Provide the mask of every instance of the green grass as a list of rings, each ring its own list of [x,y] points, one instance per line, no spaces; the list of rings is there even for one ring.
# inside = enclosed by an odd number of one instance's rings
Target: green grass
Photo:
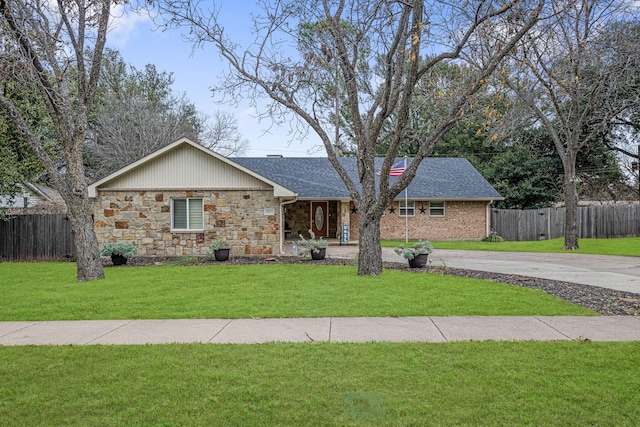
[[[564,242],[563,238],[539,241],[532,241],[514,242],[510,241],[500,242],[464,241],[432,241],[433,247],[437,249],[475,250],[492,251],[515,252],[565,253],[570,254],[572,253],[585,254],[632,256],[640,256],[640,237],[632,238],[592,239],[580,239],[579,242],[580,249],[573,251],[567,251],[562,249]],[[395,247],[401,243],[397,241],[382,241],[382,247]]]
[[[505,315],[595,315],[595,313],[537,290],[487,281],[434,274],[420,274],[389,270],[377,277],[359,277],[354,267],[306,265],[238,265],[105,268],[106,280],[77,284],[75,263],[1,263],[0,268],[0,320],[151,319],[186,318],[244,318],[380,316]]]
[[[21,427],[41,425],[160,426],[196,425],[211,426],[458,426],[464,425],[511,426],[636,426],[640,417],[640,378],[637,374],[640,363],[640,343],[520,342],[463,342],[438,344],[327,344],[207,345],[16,347],[0,347],[0,425]]]

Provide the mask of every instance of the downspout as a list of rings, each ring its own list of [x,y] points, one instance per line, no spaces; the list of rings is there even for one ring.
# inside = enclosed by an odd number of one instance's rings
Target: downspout
[[[485,216],[486,214],[486,220],[485,222],[486,226],[485,233],[485,237],[489,237],[492,228],[491,219],[491,206],[493,201],[490,200],[487,204],[486,207],[486,211]]]
[[[280,254],[284,256],[284,251],[283,247],[284,243],[284,206],[290,204],[294,203],[298,201],[298,195],[296,194],[294,200],[284,201],[280,202],[279,225],[279,244]]]

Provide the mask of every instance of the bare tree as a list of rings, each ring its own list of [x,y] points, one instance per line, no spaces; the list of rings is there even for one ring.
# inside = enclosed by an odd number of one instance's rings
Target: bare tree
[[[244,154],[249,146],[249,141],[243,137],[238,128],[237,120],[232,113],[217,110],[212,117],[207,116],[203,117],[204,127],[200,143],[208,148],[226,156],[238,156]]]
[[[97,98],[91,113],[85,153],[85,163],[87,178],[91,181],[101,178],[173,142],[180,137],[187,135],[196,140],[203,129],[203,119],[197,112],[194,104],[190,102],[185,95],[176,95],[171,88],[174,82],[172,74],[167,72],[159,72],[154,65],[147,65],[142,71],[127,65],[117,51],[106,49],[104,57]]]
[[[249,143],[238,131],[236,120],[231,113],[216,112],[213,117],[198,112],[194,104],[188,100],[185,94],[177,94],[171,89],[174,82],[172,73],[158,71],[154,65],[148,64],[142,71],[127,65],[117,51],[106,48],[97,97],[90,119],[85,155],[86,174],[89,181],[94,181],[142,158],[175,141],[182,136],[186,136],[224,155],[236,155],[244,153]]]
[[[17,82],[17,86],[32,84],[36,86],[56,130],[66,167],[61,172],[45,150],[35,127],[39,124],[29,122],[9,95],[0,94],[0,105],[7,110],[15,127],[31,148],[49,176],[52,184],[60,193],[68,208],[68,215],[74,236],[77,258],[77,281],[97,280],[104,277],[97,240],[95,235],[83,164],[83,153],[89,113],[94,101],[110,14],[111,0],[77,0],[50,2],[35,0],[0,0],[0,31],[2,66],[0,71],[4,80]]]
[[[430,152],[436,142],[461,119],[476,93],[485,83],[503,58],[540,18],[545,0],[506,3],[502,1],[474,0],[463,2],[404,0],[264,0],[259,2],[263,11],[252,17],[254,42],[244,49],[228,37],[223,26],[223,15],[220,9],[207,10],[198,0],[167,0],[159,7],[172,18],[172,23],[188,27],[188,37],[198,45],[209,43],[214,45],[231,70],[216,89],[234,99],[267,97],[270,101],[263,114],[279,122],[290,112],[320,137],[331,163],[344,182],[360,214],[358,275],[378,275],[382,269],[380,238],[380,218],[389,204],[412,180],[420,163]],[[444,94],[447,98],[446,109],[429,135],[425,136],[412,162],[401,177],[390,183],[389,171],[406,136],[415,85],[430,78],[430,72],[438,63],[458,60],[480,37],[491,37],[493,50],[478,60],[479,66],[469,85]],[[325,89],[328,81],[347,99],[342,108],[349,111],[358,168],[358,183],[353,180],[339,162],[334,147],[338,136],[334,108],[327,108],[327,100],[336,98]],[[375,168],[376,146],[386,140],[388,148],[380,171]],[[309,23],[321,27],[308,39]],[[392,116],[395,122],[391,136],[386,132]],[[297,50],[302,37],[307,37],[303,52]],[[512,31],[495,30],[507,27]]]
[[[509,69],[500,74],[519,97],[535,114],[540,123],[546,128],[562,161],[564,172],[564,196],[566,207],[566,216],[564,249],[578,249],[578,201],[576,163],[578,154],[589,142],[602,137],[616,117],[624,116],[626,111],[638,105],[638,72],[640,60],[637,55],[619,55],[631,43],[638,43],[637,39],[622,31],[617,32],[616,37],[610,32],[614,25],[627,21],[637,22],[639,10],[624,0],[564,0],[551,3],[557,18],[527,37],[523,38],[511,57]]]

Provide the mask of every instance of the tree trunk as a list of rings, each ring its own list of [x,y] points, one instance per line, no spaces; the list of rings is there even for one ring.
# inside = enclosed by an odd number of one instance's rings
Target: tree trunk
[[[73,197],[71,201],[67,201],[67,207],[69,220],[73,234],[73,239],[76,249],[76,258],[78,274],[78,282],[86,282],[92,280],[104,279],[104,271],[102,267],[102,261],[100,258],[100,250],[98,246],[98,240],[93,229],[93,218],[91,214],[91,205],[89,201],[86,197]]]
[[[78,282],[82,282],[102,279],[105,277],[99,250],[98,243],[93,226],[93,220],[89,200],[85,197],[74,197],[72,202],[67,201],[68,215],[73,234],[76,253],[77,267],[77,278]]]
[[[571,156],[567,156],[564,160],[564,170],[565,174],[564,181],[565,211],[566,209],[564,236],[565,240],[563,249],[568,250],[575,250],[579,248],[578,243],[578,195],[576,182],[575,161]]]
[[[380,216],[373,214],[362,214],[360,218],[359,227],[359,242],[358,275],[376,276],[382,273],[382,255],[380,241]]]
[[[61,179],[60,186],[64,182],[67,191],[61,192],[68,209],[68,215],[74,238],[77,264],[77,282],[82,282],[103,279],[104,273],[97,239],[94,229],[94,223],[92,215],[91,203],[89,199],[82,158],[82,148],[84,140],[84,132],[77,132],[74,136],[73,146],[66,150],[66,159],[67,169],[66,173]]]

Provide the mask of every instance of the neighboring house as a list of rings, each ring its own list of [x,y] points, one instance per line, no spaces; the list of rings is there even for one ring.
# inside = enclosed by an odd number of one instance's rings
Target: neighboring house
[[[90,196],[93,200],[96,232],[99,242],[127,240],[136,242],[139,255],[162,256],[194,254],[204,255],[212,241],[219,238],[226,240],[235,254],[273,254],[282,252],[285,239],[297,239],[299,234],[307,236],[310,228],[318,236],[341,239],[346,226],[349,241],[358,241],[358,214],[341,179],[326,158],[226,158],[188,139],[184,138],[88,186]],[[381,221],[381,238],[386,239],[404,239],[407,224],[410,238],[437,239],[481,239],[489,234],[490,202],[503,199],[467,160],[459,158],[429,158],[422,161],[416,177],[407,190],[407,203],[404,190],[387,210]],[[355,158],[339,159],[357,183],[357,170]]]
[[[60,210],[64,211],[64,203],[58,191],[46,185],[37,183],[24,182],[18,185],[21,191],[13,197],[5,196],[0,196],[0,208],[6,208],[14,215],[24,213],[38,213],[42,212],[61,213]]]

